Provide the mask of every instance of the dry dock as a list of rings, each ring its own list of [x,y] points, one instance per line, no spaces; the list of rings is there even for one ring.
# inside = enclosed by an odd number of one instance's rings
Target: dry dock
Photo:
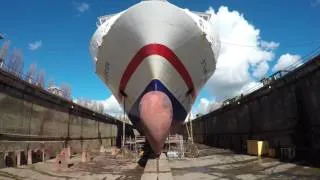
[[[267,158],[260,159],[254,156],[236,154],[228,150],[219,149],[200,146],[200,158],[171,159],[165,167],[160,167],[160,174],[165,175],[172,173],[173,180],[185,180],[208,179],[283,179],[320,179],[320,169],[306,166],[296,163],[284,163],[275,159]],[[91,162],[81,162],[80,155],[72,157],[72,161],[73,165],[69,168],[65,169],[57,169],[54,159],[43,163],[37,163],[32,165],[13,168],[8,168],[0,169],[0,179],[44,179],[48,180],[81,179],[121,180],[129,179],[130,180],[141,180],[147,169],[140,168],[136,163],[136,159],[132,159],[116,158],[109,153],[93,153]]]

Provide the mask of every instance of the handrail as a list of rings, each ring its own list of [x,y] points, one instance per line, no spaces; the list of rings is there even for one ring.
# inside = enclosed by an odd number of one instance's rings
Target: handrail
[[[282,70],[278,71],[267,77],[263,78],[259,81],[260,83],[252,87],[249,87],[241,91],[239,95],[232,97],[231,98],[227,96],[223,98],[221,102],[222,102],[220,107],[211,111],[206,114],[208,114],[216,110],[232,104],[234,103],[238,103],[239,105],[239,102],[244,95],[247,95],[256,91],[263,87],[267,86],[268,85],[272,82],[280,78],[298,68],[304,65],[310,61],[318,56],[320,56],[320,47],[317,47],[316,49],[312,51],[308,54],[304,56],[301,60],[294,63],[288,66]]]

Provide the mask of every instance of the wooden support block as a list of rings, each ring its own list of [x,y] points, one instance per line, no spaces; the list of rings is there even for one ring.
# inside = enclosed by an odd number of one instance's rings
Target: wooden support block
[[[157,160],[155,159],[149,159],[146,165],[144,170],[144,174],[142,175],[141,180],[156,180],[158,179],[157,168]]]
[[[56,163],[57,169],[67,169],[69,167],[69,163],[67,157],[64,155],[61,154],[57,155],[56,159]]]
[[[69,146],[65,147],[67,148],[62,148],[62,149],[60,153],[60,154],[64,154],[65,155],[69,158],[71,158],[71,147]]]
[[[71,166],[69,153],[68,148],[63,148],[61,152],[61,153],[56,156],[56,168],[57,170],[66,169],[70,167]]]
[[[158,180],[173,180],[173,176],[171,172],[166,172],[168,173],[159,173],[158,176]]]
[[[27,157],[27,164],[30,165],[32,164],[32,150],[28,150]]]
[[[157,171],[157,163],[156,161],[158,160],[154,159],[149,159],[146,166],[144,170],[144,173],[156,173]]]
[[[91,161],[91,159],[90,152],[89,152],[86,150],[85,149],[82,153],[81,158],[81,162],[87,162]]]
[[[167,160],[159,160],[159,172],[170,172],[171,170],[170,166]]]
[[[157,173],[144,173],[141,178],[141,180],[158,180],[158,177]]]
[[[21,152],[20,151],[16,151],[16,155],[17,159],[16,157],[17,161],[16,163],[18,167],[19,166],[21,165]]]
[[[144,174],[142,175],[141,180],[172,180],[173,178],[170,166],[165,154],[161,154],[160,158],[158,161],[159,162],[159,166],[157,167],[157,160],[155,159],[149,159],[146,166],[144,170]]]
[[[100,148],[100,153],[105,153],[106,151],[103,145],[101,145]]]
[[[3,168],[7,167],[6,166],[5,161],[5,153],[4,152],[0,152],[0,169]]]
[[[113,156],[117,156],[120,152],[120,149],[116,148],[117,147],[112,147],[111,152],[112,157]]]
[[[56,161],[56,165],[58,170],[70,168],[68,167],[71,165],[70,161],[70,157],[68,153],[68,149],[66,148],[64,148],[58,156],[57,154]]]

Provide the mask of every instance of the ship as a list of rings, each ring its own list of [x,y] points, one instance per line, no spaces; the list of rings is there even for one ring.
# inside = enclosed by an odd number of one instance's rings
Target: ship
[[[91,39],[89,49],[95,64],[96,73],[111,91],[133,124],[141,134],[145,135],[148,143],[156,155],[161,153],[166,139],[169,133],[173,133],[176,127],[184,122],[199,92],[213,74],[215,70],[220,45],[218,35],[210,23],[212,17],[206,13],[192,11],[178,7],[165,0],[144,0],[119,13],[98,17],[97,28]]]

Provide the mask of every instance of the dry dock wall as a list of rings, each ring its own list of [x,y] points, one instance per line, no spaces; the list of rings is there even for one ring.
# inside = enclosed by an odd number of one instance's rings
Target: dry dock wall
[[[81,152],[83,148],[88,148],[93,149],[98,148],[102,145],[107,146],[115,145],[120,136],[122,136],[122,123],[112,117],[97,113],[48,92],[38,87],[21,80],[5,71],[0,70],[0,156],[5,156],[13,152],[26,152],[30,150],[36,151],[41,150],[46,151],[46,156],[54,156],[61,151],[62,148],[70,146],[73,152]],[[133,132],[133,127],[127,124],[126,132]]]
[[[312,160],[320,162],[320,71],[320,56],[317,56],[307,63],[268,85],[248,95],[243,97],[238,101],[199,118],[193,121],[194,138],[196,142],[203,143],[212,146],[231,149],[241,153],[246,152],[246,143],[247,139],[264,140],[269,141],[270,147],[274,148],[279,152],[279,148],[296,147],[297,154],[297,158]]]

